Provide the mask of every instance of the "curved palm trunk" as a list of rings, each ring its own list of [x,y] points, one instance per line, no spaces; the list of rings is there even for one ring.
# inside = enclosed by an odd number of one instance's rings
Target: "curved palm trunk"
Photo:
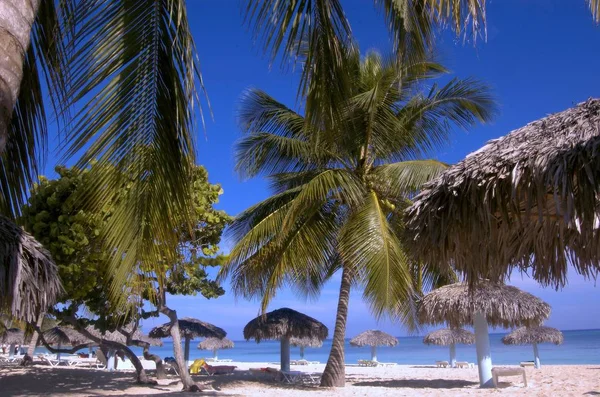
[[[342,272],[342,277],[334,332],[331,351],[324,371],[321,380],[321,387],[345,387],[345,353],[344,349],[345,341],[345,334],[349,301],[349,296],[351,284],[351,274],[345,266]]]
[[[0,0],[0,55],[0,102],[0,153],[4,152],[6,145],[7,137],[13,111],[18,99],[20,87],[23,76],[23,66],[26,53],[30,43],[30,34],[41,0]]]
[[[149,352],[149,347],[147,344],[143,349],[143,355],[144,359],[152,361],[154,361],[156,366],[156,375],[159,380],[168,378],[167,377],[166,372],[163,363],[162,359],[160,357]]]
[[[28,348],[28,349],[20,365],[26,366],[32,364],[33,364],[33,359],[36,347],[37,347],[39,339],[39,334],[38,330],[41,329],[44,319],[45,313],[40,313],[36,322]]]
[[[171,322],[171,327],[170,332],[173,339],[174,354],[175,358],[183,385],[185,391],[200,391],[200,389],[192,379],[189,373],[184,357],[184,353],[181,346],[181,338],[176,311],[162,305],[160,312],[168,316]]]

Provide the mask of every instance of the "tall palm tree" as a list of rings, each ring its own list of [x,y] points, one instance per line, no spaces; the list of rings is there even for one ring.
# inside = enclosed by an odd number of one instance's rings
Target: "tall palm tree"
[[[236,217],[228,233],[235,242],[229,262],[222,270],[221,278],[231,277],[232,288],[236,294],[249,298],[260,298],[263,312],[279,287],[289,285],[305,296],[316,296],[323,284],[336,272],[341,271],[340,291],[331,353],[322,380],[322,386],[344,386],[344,340],[350,288],[354,285],[363,287],[363,295],[376,316],[387,314],[409,323],[413,317],[410,302],[419,288],[426,289],[446,275],[436,274],[434,269],[414,264],[406,255],[402,241],[402,210],[423,183],[439,174],[446,166],[437,160],[421,160],[427,153],[447,142],[452,125],[468,128],[476,122],[490,120],[495,105],[484,85],[472,79],[463,80],[455,79],[440,87],[433,85],[425,94],[418,91],[424,81],[445,72],[442,66],[433,62],[399,63],[394,56],[384,60],[377,52],[369,53],[361,63],[358,51],[351,49],[343,52],[343,66],[349,77],[344,91],[348,95],[336,107],[341,113],[331,118],[331,125],[313,123],[260,90],[251,90],[243,97],[240,115],[241,128],[247,133],[237,145],[237,169],[244,177],[267,176],[271,181],[273,196],[251,207]]]
[[[122,187],[123,175],[130,180],[131,196],[120,202],[107,228],[106,243],[113,248],[114,297],[122,296],[119,291],[143,249],[143,236],[149,234],[165,241],[177,241],[175,215],[186,214],[192,207],[189,185],[195,153],[196,112],[203,88],[199,72],[195,47],[188,24],[185,0],[0,0],[0,130],[0,212],[13,217],[18,215],[31,182],[37,177],[40,158],[44,157],[47,134],[46,110],[52,110],[59,128],[63,161],[74,157],[79,167],[87,167],[93,159],[115,171],[98,176],[83,199],[91,209],[98,208]],[[161,252],[158,256],[175,256],[177,252]]]

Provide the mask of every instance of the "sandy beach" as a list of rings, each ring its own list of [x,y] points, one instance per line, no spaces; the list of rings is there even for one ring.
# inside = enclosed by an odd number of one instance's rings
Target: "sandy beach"
[[[315,395],[330,396],[431,396],[496,395],[519,396],[563,396],[600,395],[600,365],[548,365],[539,370],[527,368],[528,387],[524,388],[519,377],[502,378],[499,389],[479,389],[478,384],[477,369],[448,369],[423,366],[398,365],[394,367],[365,368],[361,367],[347,367],[346,388],[324,389],[315,386],[297,385],[286,385],[249,373],[248,368],[260,368],[267,363],[231,363],[239,367],[234,375],[198,376],[193,377],[208,395],[268,396],[308,396]],[[132,374],[128,372],[112,372],[90,369],[36,365],[32,367],[5,366],[0,369],[0,396],[109,396],[180,395],[181,385],[177,377],[172,376],[155,386],[140,386],[133,383]],[[307,372],[322,372],[324,364],[291,368]]]

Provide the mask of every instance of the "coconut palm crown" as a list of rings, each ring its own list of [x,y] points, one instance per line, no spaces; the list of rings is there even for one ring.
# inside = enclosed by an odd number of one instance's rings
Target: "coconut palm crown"
[[[375,52],[370,53],[361,61],[357,49],[348,49],[344,54],[345,70],[351,74],[344,101],[335,108],[344,110],[330,118],[336,122],[328,126],[314,123],[258,89],[249,90],[243,97],[239,116],[241,128],[246,133],[236,146],[237,170],[244,177],[267,176],[271,183],[273,196],[247,209],[235,219],[229,230],[230,236],[236,243],[220,277],[231,276],[233,292],[248,298],[261,298],[263,311],[279,287],[289,285],[305,296],[315,296],[328,277],[342,269],[340,300],[346,308],[350,284],[363,286],[365,298],[376,315],[388,313],[408,321],[414,311],[405,306],[413,295],[413,280],[418,280],[418,287],[433,285],[443,276],[427,269],[416,268],[405,253],[401,238],[403,210],[418,187],[438,174],[447,166],[440,162],[421,158],[448,140],[452,124],[466,129],[477,122],[490,120],[494,111],[494,103],[487,88],[475,80],[453,80],[441,87],[434,86],[424,94],[417,91],[421,83],[446,71],[442,66],[429,61],[400,65],[393,56],[387,59]]]

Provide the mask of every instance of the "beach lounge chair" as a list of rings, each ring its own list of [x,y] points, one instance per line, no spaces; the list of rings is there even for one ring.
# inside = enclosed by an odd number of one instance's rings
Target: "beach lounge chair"
[[[52,358],[48,356],[42,356],[42,361],[48,364],[52,367],[56,367],[56,366],[60,365],[61,362],[63,362],[63,360],[59,360],[55,358]]]
[[[251,374],[258,378],[265,378],[265,377],[271,380],[279,380],[281,375],[279,370],[275,368],[268,367],[265,367],[261,368],[250,368],[249,370],[250,374]]]
[[[533,361],[526,361],[524,362],[520,362],[520,366],[523,367],[535,367],[535,362]]]
[[[309,365],[309,361],[308,361],[304,359],[299,359],[301,360],[294,360],[293,359],[292,364],[297,365]]]
[[[195,374],[217,375],[232,374],[237,367],[236,366],[218,365],[216,366],[210,365],[203,359],[196,359],[190,367],[190,373]]]
[[[474,364],[472,363],[461,361],[457,361],[456,364],[456,368],[473,368],[474,366]]]
[[[378,362],[377,361],[367,360],[358,360],[358,365],[364,367],[376,367],[378,366]]]
[[[435,363],[438,368],[447,368],[449,366],[449,362],[447,361],[436,361]]]
[[[524,387],[527,387],[527,383],[525,370],[522,368],[495,367],[494,367],[492,370],[492,375],[494,387],[497,388],[498,386],[498,376],[522,376]]]
[[[299,371],[279,371],[280,375],[281,382],[291,384],[300,384],[298,383],[307,384],[315,384],[321,381],[320,380],[321,374],[316,374]]]
[[[97,357],[87,358],[76,357],[69,359],[67,362],[69,366],[81,367],[85,367],[86,366],[91,368],[94,367],[100,369],[105,367],[105,365],[100,362]]]

